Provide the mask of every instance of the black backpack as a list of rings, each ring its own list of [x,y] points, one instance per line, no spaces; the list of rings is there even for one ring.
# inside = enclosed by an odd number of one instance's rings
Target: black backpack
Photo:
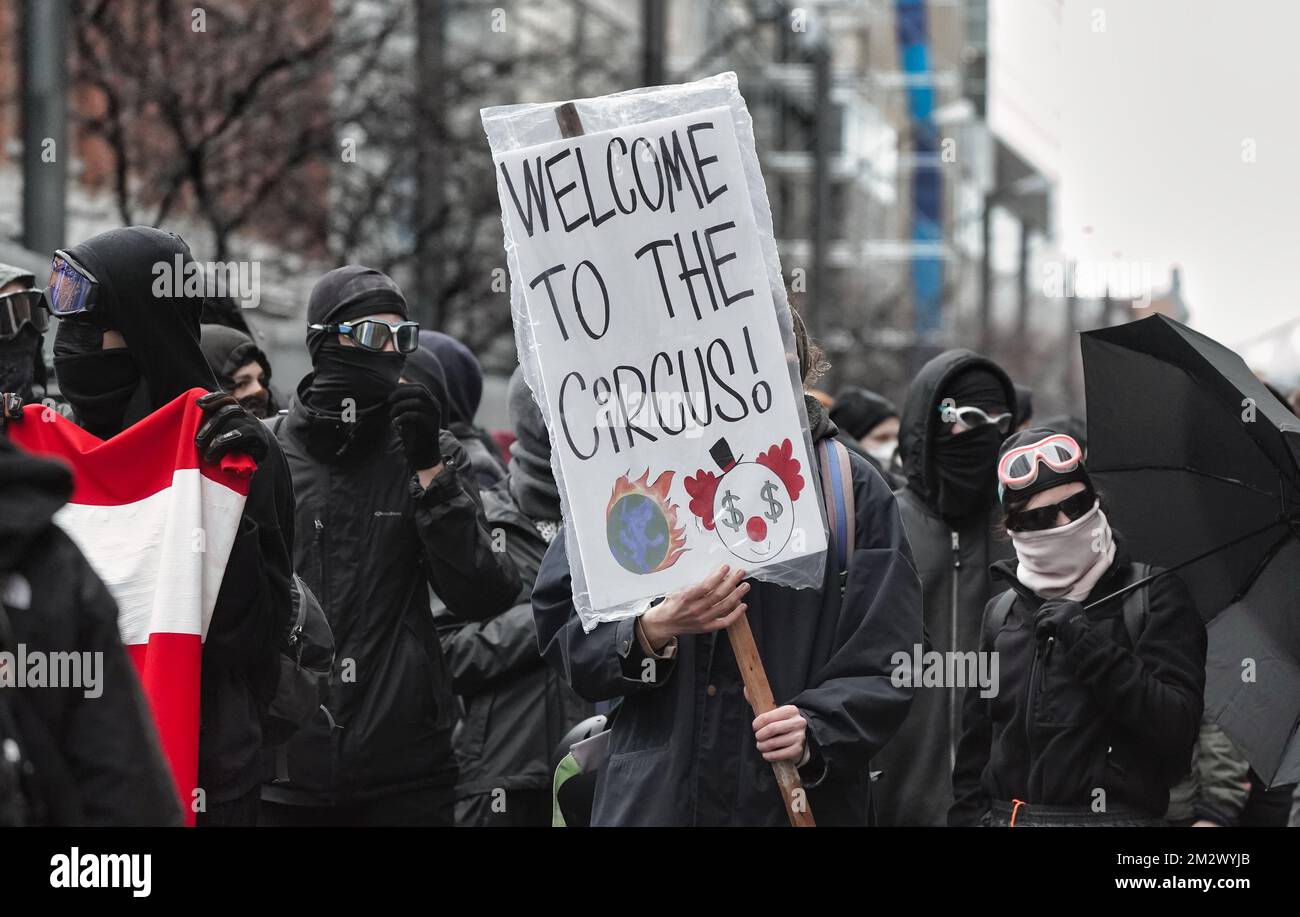
[[[290,583],[294,620],[279,650],[279,678],[265,723],[265,739],[268,745],[280,745],[287,741],[326,705],[335,655],[335,643],[330,625],[321,605],[304,581],[294,572]],[[285,414],[265,421],[274,436]]]

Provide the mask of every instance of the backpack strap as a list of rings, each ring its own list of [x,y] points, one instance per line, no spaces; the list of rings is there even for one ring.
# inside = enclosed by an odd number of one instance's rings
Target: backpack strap
[[[849,556],[855,541],[855,511],[851,472],[847,448],[832,437],[826,437],[819,441],[816,448],[821,472],[822,490],[830,536],[830,546],[832,555],[835,559],[842,595],[846,589]]]
[[[1129,593],[1122,599],[1122,613],[1126,632],[1128,636],[1131,648],[1135,648],[1149,616],[1149,596],[1150,588],[1148,584]],[[1144,563],[1132,563],[1131,583],[1149,576],[1151,565]]]
[[[1009,615],[1016,596],[1015,589],[1008,588],[999,595],[992,605],[987,606],[981,626],[983,641],[991,648],[995,643],[996,634]]]

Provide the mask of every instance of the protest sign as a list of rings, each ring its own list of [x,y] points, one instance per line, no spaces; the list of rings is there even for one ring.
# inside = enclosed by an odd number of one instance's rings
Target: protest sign
[[[755,577],[794,586],[820,586],[826,542],[790,323],[749,118],[729,73],[710,81],[577,102],[588,133],[546,142],[528,142],[560,134],[553,117],[544,135],[534,105],[484,111],[492,146],[506,238],[519,357],[551,432],[553,468],[560,486],[577,607],[587,625],[637,612],[647,599],[693,584],[723,563],[750,569]]]

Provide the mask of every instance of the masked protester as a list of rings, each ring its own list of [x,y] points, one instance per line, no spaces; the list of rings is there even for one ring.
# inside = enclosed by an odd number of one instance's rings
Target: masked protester
[[[43,354],[43,336],[49,324],[49,315],[43,293],[34,286],[35,279],[32,273],[10,265],[0,264],[0,392],[18,396],[26,404],[41,398],[48,402],[46,370]]]
[[[416,349],[418,326],[407,320],[408,306],[398,286],[380,271],[349,265],[327,273],[314,287],[308,305],[307,345],[313,365],[276,430],[292,470],[298,521],[305,533],[295,557],[297,571],[321,603],[336,638],[336,661],[327,708],[289,741],[277,759],[276,776],[264,787],[265,823],[276,825],[451,825],[457,769],[450,745],[455,713],[449,677],[430,610],[430,588],[454,615],[468,619],[487,618],[511,607],[521,586],[508,555],[494,551],[463,448],[442,427],[442,405],[419,383],[402,383],[407,356]]]
[[[829,412],[830,418],[839,429],[838,438],[852,451],[864,456],[893,488],[903,485],[903,478],[894,471],[897,453],[900,422],[897,409],[891,401],[883,396],[860,387],[848,387],[837,393]]]
[[[925,363],[909,388],[900,429],[900,453],[907,484],[897,493],[900,514],[914,552],[924,592],[926,649],[941,652],[970,652],[977,647],[981,611],[993,591],[988,564],[1011,553],[1010,544],[993,539],[996,504],[995,467],[998,447],[1009,428],[1015,403],[1012,382],[996,364],[967,350],[950,350]],[[907,719],[893,742],[872,763],[877,779],[877,814],[882,825],[944,825],[951,800],[951,772],[960,726],[960,695],[956,686],[920,687]]]
[[[198,785],[204,792],[203,807],[196,809],[198,825],[255,825],[260,781],[261,722],[276,687],[278,649],[289,628],[291,607],[289,588],[293,534],[292,491],[281,451],[259,422],[219,389],[199,347],[201,298],[155,295],[156,265],[193,262],[189,249],[177,235],[148,227],[129,227],[102,233],[66,252],[56,252],[48,294],[51,311],[60,318],[54,344],[54,363],[61,389],[85,430],[109,439],[194,386],[212,392],[198,401],[206,416],[195,441],[206,459],[214,462],[226,453],[246,453],[258,463],[214,608],[202,655]]]
[[[250,337],[238,329],[216,324],[202,324],[200,344],[210,369],[223,390],[232,395],[249,414],[262,419],[275,415],[277,409],[270,389],[271,369],[269,359]]]
[[[459,622],[443,608],[434,608],[454,689],[464,705],[463,721],[456,734],[455,748],[461,776],[457,789],[456,821],[459,826],[549,826],[552,820],[550,756],[566,732],[594,712],[540,657],[530,601],[533,583],[545,552],[558,533],[561,515],[559,497],[550,466],[550,444],[545,424],[521,371],[517,369],[509,385],[509,412],[517,437],[508,479],[481,493],[488,526],[504,535],[502,542],[525,583],[514,606],[492,618],[473,622]]]
[[[0,760],[0,825],[181,825],[181,811],[139,682],[119,635],[116,603],[74,543],[52,520],[73,491],[70,472],[59,463],[27,455],[0,436],[0,652],[17,653],[20,646],[29,654],[86,653],[99,661],[84,669],[82,686],[0,688],[0,741],[6,752]]]
[[[586,635],[575,612],[564,537],[555,537],[544,559],[532,597],[539,643],[548,662],[582,697],[594,702],[623,696],[609,738],[609,756],[596,783],[592,825],[714,825],[777,826],[789,823],[770,761],[788,761],[797,765],[817,825],[866,825],[870,802],[868,762],[892,737],[911,703],[912,689],[891,680],[891,658],[921,640],[920,586],[891,491],[862,458],[849,453],[856,531],[843,593],[836,561],[828,557],[824,581],[818,589],[794,589],[746,579],[746,570],[723,567],[703,581],[653,604],[639,617],[598,625]],[[741,614],[748,614],[778,706],[756,718],[745,695],[741,675],[724,629]],[[810,396],[805,399],[813,442],[837,435],[819,402]],[[795,320],[800,367],[806,380],[819,359]]]
[[[420,331],[420,346],[436,357],[443,370],[448,393],[446,426],[456,437],[469,456],[476,480],[481,488],[490,488],[502,480],[506,474],[493,441],[487,432],[475,426],[474,421],[482,396],[483,376],[482,369],[476,357],[464,344],[448,335],[435,331]]]
[[[1072,437],[1042,428],[1015,434],[1002,445],[997,469],[1005,527],[1017,557],[994,564],[994,576],[1009,588],[989,602],[983,618],[980,653],[998,653],[1000,677],[996,693],[965,692],[962,735],[953,780],[955,800],[948,818],[953,825],[1044,826],[1066,825],[1163,826],[1171,789],[1189,770],[1202,716],[1206,633],[1186,587],[1174,575],[1164,574],[1121,599],[1109,596],[1154,571],[1131,560],[1118,533],[1113,531],[1084,465],[1080,446]]]

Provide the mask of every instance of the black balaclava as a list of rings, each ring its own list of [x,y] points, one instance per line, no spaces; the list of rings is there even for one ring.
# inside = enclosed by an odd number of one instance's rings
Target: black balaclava
[[[19,394],[26,403],[34,400],[33,384],[39,381],[37,367],[42,358],[41,353],[42,336],[29,325],[22,328],[12,339],[0,340],[0,392]]]
[[[176,295],[156,295],[159,265],[174,274],[178,257],[182,268],[193,261],[189,248],[177,235],[150,227],[134,226],[104,232],[69,250],[69,254],[99,281],[98,299],[92,312],[60,320],[55,336],[54,365],[60,388],[87,430],[102,438],[113,436],[192,388],[216,391],[216,382],[200,349],[199,334],[202,295],[184,296],[185,277],[174,277],[171,286]],[[118,330],[127,347],[103,350],[102,335],[105,330]]]
[[[430,351],[440,361],[445,374],[449,399],[444,405],[449,425],[454,424],[472,425],[482,397],[483,374],[481,366],[472,351],[458,340],[441,332],[426,330],[419,333],[420,345]]]
[[[27,324],[12,339],[0,340],[0,392],[19,394],[26,403],[34,400],[33,383],[45,387],[45,370],[42,351],[43,335]],[[0,263],[0,288],[13,284],[23,289],[33,289],[35,284],[35,276],[19,267]]]
[[[233,374],[247,364],[256,361],[260,366],[266,380],[261,394],[244,398],[240,402],[244,408],[258,417],[264,418],[272,414],[270,390],[271,368],[268,357],[248,335],[238,329],[218,324],[202,324],[201,329],[201,347],[210,368],[223,390],[232,393],[236,386]]]
[[[449,399],[446,379],[442,365],[435,355],[423,346],[419,346],[416,350],[406,355],[406,361],[402,376],[406,380],[424,385],[440,406],[448,405]],[[443,419],[444,428],[448,422],[444,412]]]
[[[313,363],[313,371],[307,391],[307,401],[315,411],[328,415],[340,415],[350,407],[354,407],[358,415],[373,411],[382,405],[400,380],[406,356],[397,352],[377,352],[342,344],[334,332],[308,330],[306,340]],[[409,316],[406,301],[395,281],[379,271],[357,265],[348,265],[328,272],[317,282],[310,295],[307,312],[309,324],[333,324],[381,313],[396,313],[404,320]]]
[[[988,508],[996,493],[996,462],[999,446],[1006,435],[993,424],[982,425],[958,434],[950,433],[951,422],[941,422],[935,429],[932,453],[932,460],[938,482],[938,510],[948,519],[962,519]],[[983,367],[973,367],[956,375],[937,395],[932,410],[938,412],[948,398],[952,407],[975,406],[992,416],[1007,413],[1006,393],[1000,378]]]
[[[838,428],[851,436],[856,441],[867,435],[883,421],[891,417],[898,417],[898,412],[893,403],[883,396],[860,387],[848,387],[839,392],[835,397],[828,415]]]
[[[512,444],[508,478],[509,489],[521,511],[533,520],[557,521],[561,518],[560,499],[551,464],[551,445],[548,432],[540,410],[524,377],[522,368],[517,368],[510,380],[508,391],[508,411],[517,440]]]

